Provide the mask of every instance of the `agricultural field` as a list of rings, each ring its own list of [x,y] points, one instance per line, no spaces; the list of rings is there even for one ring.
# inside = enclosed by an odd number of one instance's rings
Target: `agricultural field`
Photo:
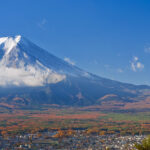
[[[117,112],[111,111],[107,112],[98,110],[92,110],[88,108],[83,108],[61,107],[52,106],[54,107],[45,107],[30,109],[16,109],[9,111],[8,110],[2,113],[1,111],[0,116],[0,131],[1,135],[4,134],[16,134],[22,132],[34,132],[48,130],[58,130],[63,129],[61,130],[74,129],[83,129],[87,131],[88,134],[97,132],[99,134],[110,134],[115,133],[124,135],[127,134],[146,134],[150,133],[150,111],[140,112]]]

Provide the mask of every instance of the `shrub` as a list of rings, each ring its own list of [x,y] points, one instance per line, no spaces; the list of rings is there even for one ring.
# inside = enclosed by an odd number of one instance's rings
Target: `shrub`
[[[149,137],[144,139],[141,144],[135,144],[135,148],[138,150],[150,150],[150,135]]]

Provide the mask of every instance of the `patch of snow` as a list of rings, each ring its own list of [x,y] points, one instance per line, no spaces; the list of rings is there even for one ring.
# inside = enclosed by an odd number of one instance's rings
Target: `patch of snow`
[[[15,48],[21,39],[21,38],[20,34],[19,36],[15,36],[14,38],[12,37],[8,37],[0,38],[0,44],[2,44],[3,42],[4,46],[3,50],[7,51],[6,52],[6,55],[8,55],[13,48]]]
[[[25,58],[28,58],[27,54],[24,52],[23,54]]]
[[[0,38],[0,44],[4,43],[8,38],[9,37],[2,37],[4,38]]]

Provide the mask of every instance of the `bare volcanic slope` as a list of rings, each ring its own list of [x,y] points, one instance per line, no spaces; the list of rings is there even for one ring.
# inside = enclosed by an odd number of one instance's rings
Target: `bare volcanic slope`
[[[128,103],[135,103],[146,99],[150,94],[150,87],[143,85],[140,86],[129,84],[119,82],[100,77],[93,74],[85,71],[49,53],[36,45],[25,38],[20,36],[12,37],[4,37],[0,38],[0,106],[6,107],[13,106],[29,106],[45,104],[54,104],[72,106],[74,106],[105,105],[114,104],[121,107]]]

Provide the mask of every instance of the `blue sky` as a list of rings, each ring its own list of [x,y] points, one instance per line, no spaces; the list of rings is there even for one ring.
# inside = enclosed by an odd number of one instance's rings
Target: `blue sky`
[[[6,0],[0,0],[0,36],[8,36],[21,34],[33,42],[57,56],[63,59],[69,60],[85,70],[107,78],[137,84],[150,84],[150,31],[150,1],[146,0],[72,0],[12,0],[14,1]]]

